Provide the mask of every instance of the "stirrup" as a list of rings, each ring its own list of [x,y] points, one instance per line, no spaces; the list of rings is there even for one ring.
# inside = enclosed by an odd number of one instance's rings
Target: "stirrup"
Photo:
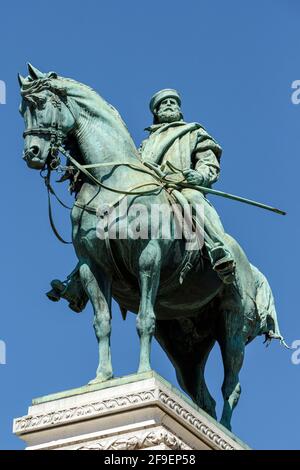
[[[192,269],[193,265],[188,261],[187,261],[184,266],[180,273],[179,282],[181,284],[182,284],[188,272]]]
[[[235,268],[236,266],[234,260],[228,257],[224,257],[216,263],[213,267],[213,268],[221,280],[226,284],[230,284],[234,282],[235,278]]]
[[[57,279],[51,281],[51,285],[52,289],[46,293],[46,295],[51,301],[56,302],[60,300],[63,293],[66,287],[66,286],[64,283]]]

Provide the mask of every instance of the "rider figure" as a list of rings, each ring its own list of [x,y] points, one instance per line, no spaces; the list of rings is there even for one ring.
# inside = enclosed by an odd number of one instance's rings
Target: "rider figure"
[[[196,123],[187,124],[183,119],[180,96],[175,89],[165,89],[158,92],[151,98],[150,109],[154,117],[153,125],[145,129],[150,132],[148,138],[141,143],[140,152],[142,160],[159,165],[166,172],[168,166],[165,162],[169,162],[175,167],[182,171],[188,184],[210,188],[218,180],[220,172],[220,160],[222,149],[200,124]],[[224,229],[218,214],[202,192],[195,189],[185,188],[180,191],[192,206],[196,204],[202,205],[204,209],[204,242],[213,268],[224,283],[231,283],[234,279],[235,262],[229,249],[226,245]]]

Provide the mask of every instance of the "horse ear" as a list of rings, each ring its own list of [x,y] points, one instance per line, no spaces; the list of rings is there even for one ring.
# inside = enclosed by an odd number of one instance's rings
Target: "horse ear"
[[[28,64],[28,69],[30,76],[34,79],[40,79],[45,77],[44,73],[43,73],[29,63]]]
[[[18,81],[20,85],[21,88],[25,85],[26,81],[26,80],[22,75],[18,74]]]
[[[48,77],[50,78],[54,78],[55,80],[58,76],[56,72],[51,71],[50,73],[49,71]]]

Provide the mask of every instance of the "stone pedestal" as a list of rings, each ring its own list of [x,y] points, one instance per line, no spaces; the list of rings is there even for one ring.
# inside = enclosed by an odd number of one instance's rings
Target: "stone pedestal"
[[[88,385],[80,388],[35,399],[29,408],[28,415],[14,420],[14,433],[26,442],[27,449],[122,450],[201,450],[217,450],[250,449],[245,444],[195,405],[185,396],[156,373],[152,371],[148,373],[131,375],[99,384]]]

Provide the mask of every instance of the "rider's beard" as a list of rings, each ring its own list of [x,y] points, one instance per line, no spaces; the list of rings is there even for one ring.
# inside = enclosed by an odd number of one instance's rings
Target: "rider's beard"
[[[156,116],[157,118],[157,122],[160,123],[168,123],[178,121],[180,121],[182,118],[180,111],[181,110],[174,110],[176,111],[168,110],[160,110],[162,111],[158,111]]]

